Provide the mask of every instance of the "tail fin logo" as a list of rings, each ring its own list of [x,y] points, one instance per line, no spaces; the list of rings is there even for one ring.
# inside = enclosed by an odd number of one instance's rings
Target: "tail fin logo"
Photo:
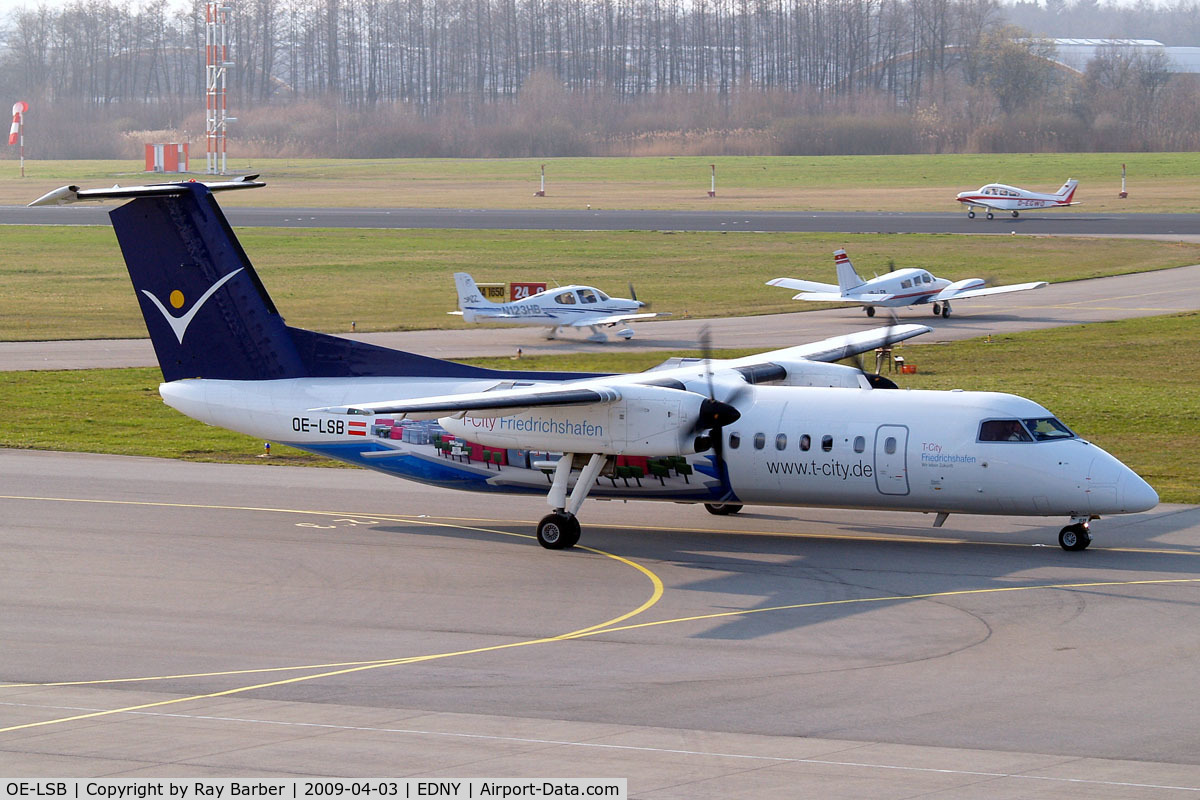
[[[201,308],[223,285],[243,270],[244,266],[226,275],[219,280],[202,295],[182,317],[174,317],[156,296],[147,290],[141,290],[154,304],[163,316],[175,334],[180,345],[191,322]],[[176,289],[169,297],[170,304],[175,308],[181,308],[185,300],[183,293]]]

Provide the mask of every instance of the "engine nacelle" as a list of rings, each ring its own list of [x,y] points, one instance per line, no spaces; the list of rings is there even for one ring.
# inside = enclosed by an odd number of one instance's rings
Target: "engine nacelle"
[[[611,402],[569,406],[537,407],[499,416],[469,414],[462,417],[441,417],[439,422],[450,434],[488,446],[560,452],[648,456],[686,455],[696,452],[697,426],[701,421],[701,409],[707,398],[697,393],[661,387],[632,384],[619,387],[620,399]]]
[[[774,385],[821,387],[859,388],[872,388],[861,370],[854,367],[833,363],[803,360],[795,361],[774,361],[787,370],[787,377]]]

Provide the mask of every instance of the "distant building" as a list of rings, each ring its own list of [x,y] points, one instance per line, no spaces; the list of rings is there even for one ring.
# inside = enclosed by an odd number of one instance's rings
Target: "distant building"
[[[1130,49],[1150,52],[1161,51],[1166,58],[1171,72],[1181,73],[1200,74],[1200,47],[1167,46],[1155,40],[1142,39],[1051,38],[1057,50],[1056,61],[1073,70],[1081,73],[1085,71],[1088,63],[1095,58],[1098,52],[1105,49],[1116,50]]]

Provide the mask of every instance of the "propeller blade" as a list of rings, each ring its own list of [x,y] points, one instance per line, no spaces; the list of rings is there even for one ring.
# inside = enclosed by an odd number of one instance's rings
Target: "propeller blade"
[[[631,281],[629,283],[630,299],[637,303],[637,298],[634,286]]]

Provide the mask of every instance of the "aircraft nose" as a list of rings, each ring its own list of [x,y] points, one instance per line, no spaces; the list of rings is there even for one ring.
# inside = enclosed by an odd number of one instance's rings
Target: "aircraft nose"
[[[1156,491],[1144,480],[1131,470],[1127,469],[1118,482],[1119,497],[1122,502],[1123,509],[1128,512],[1137,512],[1150,510],[1158,504],[1159,497]]]

